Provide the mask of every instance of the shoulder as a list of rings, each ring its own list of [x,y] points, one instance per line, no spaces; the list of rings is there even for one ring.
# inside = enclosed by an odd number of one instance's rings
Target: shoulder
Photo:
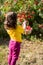
[[[19,30],[20,29],[22,29],[24,28],[20,25],[18,25]]]
[[[24,30],[22,26],[20,25],[18,25],[18,30],[19,28],[20,33],[24,33]]]
[[[10,28],[6,29],[7,33],[9,34],[13,33],[14,30],[12,28],[8,29]]]

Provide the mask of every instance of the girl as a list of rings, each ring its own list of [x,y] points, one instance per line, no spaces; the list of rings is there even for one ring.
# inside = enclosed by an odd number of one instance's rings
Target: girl
[[[19,55],[21,42],[22,42],[21,35],[21,34],[25,33],[24,32],[23,28],[19,25],[17,25],[17,14],[13,12],[10,12],[6,14],[4,25],[5,29],[9,35],[10,37],[9,47],[9,51],[8,64],[11,65],[15,65]]]

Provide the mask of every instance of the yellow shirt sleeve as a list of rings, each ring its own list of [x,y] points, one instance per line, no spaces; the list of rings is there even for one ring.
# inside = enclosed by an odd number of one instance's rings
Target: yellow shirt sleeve
[[[22,26],[19,26],[20,33],[22,33],[23,35],[24,31],[24,30]]]
[[[14,30],[8,29],[6,30],[9,35],[12,35],[13,31]]]

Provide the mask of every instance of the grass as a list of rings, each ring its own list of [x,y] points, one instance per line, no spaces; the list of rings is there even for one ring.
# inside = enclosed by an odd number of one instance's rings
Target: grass
[[[8,65],[8,40],[6,39],[0,38],[0,65]]]
[[[9,65],[7,63],[8,51],[8,46],[6,45],[1,45],[0,48],[0,65]]]
[[[6,46],[4,50],[3,46],[0,46],[1,49],[0,54],[0,65],[5,65],[6,62],[6,65],[7,65],[7,56],[8,52],[6,50]],[[8,48],[7,47],[7,49],[8,49]]]

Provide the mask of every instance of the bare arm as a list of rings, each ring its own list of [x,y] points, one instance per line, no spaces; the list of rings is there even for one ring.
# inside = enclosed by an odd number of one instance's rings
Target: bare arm
[[[28,33],[28,31],[26,31],[26,25],[27,21],[25,20],[22,25],[22,26],[24,30],[24,34],[27,35]]]

